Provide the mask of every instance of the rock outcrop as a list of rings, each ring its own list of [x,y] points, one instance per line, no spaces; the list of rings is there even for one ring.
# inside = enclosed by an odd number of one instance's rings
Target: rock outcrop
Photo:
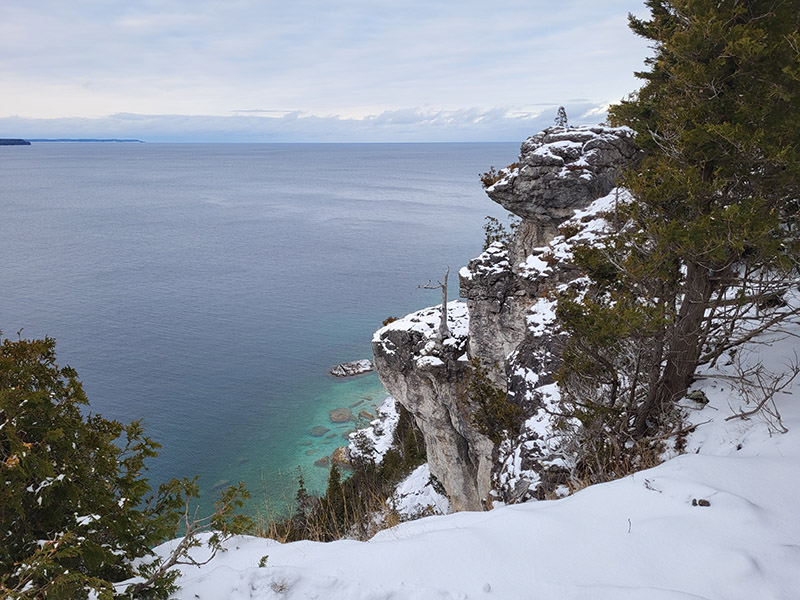
[[[626,128],[594,126],[573,128],[551,127],[527,139],[522,145],[517,168],[487,189],[489,198],[523,219],[523,229],[517,235],[523,247],[515,253],[522,259],[528,254],[523,250],[543,246],[557,234],[558,226],[573,215],[576,210],[587,207],[590,202],[609,193],[621,169],[638,159],[639,151],[633,140],[633,132]]]
[[[348,362],[337,365],[329,370],[330,374],[337,377],[349,377],[366,373],[373,370],[373,364],[367,359],[363,359],[356,361]]]
[[[376,369],[383,385],[413,416],[424,437],[431,472],[445,487],[454,510],[481,510],[489,493],[493,443],[471,426],[471,413],[465,401],[466,379],[469,364],[466,349],[468,322],[466,306],[463,302],[449,302],[448,307],[448,327],[452,336],[442,342],[437,337],[441,311],[439,306],[423,310],[393,322],[376,332],[373,342]]]
[[[579,289],[583,283],[570,261],[573,246],[600,238],[608,225],[603,216],[613,210],[619,198],[613,184],[620,171],[638,159],[639,153],[629,129],[599,126],[570,128],[553,127],[524,141],[517,168],[501,172],[502,177],[487,189],[488,196],[522,219],[508,248],[496,242],[459,271],[461,293],[467,303],[450,303],[448,317],[454,337],[441,344],[437,339],[439,307],[414,313],[379,330],[373,340],[376,371],[387,390],[412,413],[425,438],[431,472],[441,481],[455,510],[478,510],[494,498],[508,503],[552,492],[564,479],[568,468],[552,416],[559,393],[552,376],[559,363],[561,336],[555,324],[555,293],[568,287]],[[473,357],[489,368],[492,381],[507,390],[507,399],[523,408],[527,419],[520,435],[496,447],[474,428],[465,392],[470,361]]]

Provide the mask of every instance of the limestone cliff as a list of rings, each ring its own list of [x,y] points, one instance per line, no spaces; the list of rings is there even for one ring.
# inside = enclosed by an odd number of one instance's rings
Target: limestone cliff
[[[567,467],[558,439],[558,432],[548,408],[558,393],[552,379],[560,354],[559,332],[554,322],[554,292],[565,287],[582,285],[570,263],[571,247],[602,235],[606,216],[618,200],[613,184],[620,170],[637,159],[638,152],[629,129],[595,126],[571,128],[552,127],[524,141],[517,166],[501,172],[501,177],[486,190],[489,197],[522,219],[508,248],[495,243],[459,271],[460,292],[466,303],[449,303],[448,318],[453,337],[441,343],[437,338],[440,308],[432,308],[408,316],[377,331],[373,340],[376,369],[385,388],[412,413],[425,438],[431,472],[441,481],[455,510],[479,510],[493,498],[510,502],[551,492],[560,482]],[[520,435],[496,448],[490,440],[475,430],[465,392],[469,362],[473,357],[490,367],[493,381],[507,390],[508,399],[523,407],[527,420]]]
[[[413,416],[424,437],[430,471],[445,487],[454,510],[480,510],[489,491],[493,444],[471,426],[469,408],[464,400],[465,384],[468,362],[466,347],[468,330],[468,315],[464,302],[449,302],[447,319],[451,337],[442,343],[436,338],[442,309],[435,307],[413,313],[384,327],[375,334],[373,342],[376,369],[384,386]]]

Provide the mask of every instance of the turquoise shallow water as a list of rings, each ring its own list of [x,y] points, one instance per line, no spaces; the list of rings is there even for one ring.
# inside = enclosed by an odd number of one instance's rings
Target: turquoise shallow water
[[[331,426],[327,411],[361,401],[380,402],[384,394],[374,374],[349,380],[330,378],[326,370],[339,362],[371,357],[370,338],[383,319],[439,302],[438,293],[417,289],[419,284],[440,276],[448,264],[454,272],[480,251],[484,216],[504,213],[484,196],[476,173],[515,161],[517,144],[349,144],[345,145],[195,144],[35,144],[29,147],[5,147],[0,153],[0,328],[8,335],[22,328],[26,337],[55,336],[60,361],[78,369],[94,411],[124,421],[143,419],[149,434],[164,446],[150,466],[152,482],[198,473],[206,502],[216,483],[244,480],[257,498],[278,502],[293,494],[292,481],[300,464],[312,489],[323,487],[328,472],[312,463],[339,442],[346,426]],[[314,439],[310,430],[320,424],[338,435]]]

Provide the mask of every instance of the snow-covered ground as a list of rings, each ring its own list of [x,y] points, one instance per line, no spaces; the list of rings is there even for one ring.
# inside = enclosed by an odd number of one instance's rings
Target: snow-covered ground
[[[483,513],[462,513],[421,519],[381,532],[368,542],[342,541],[327,543],[300,542],[283,545],[266,539],[239,537],[228,543],[229,550],[204,567],[182,567],[180,600],[248,599],[395,600],[454,599],[733,600],[800,599],[800,380],[776,395],[776,402],[789,433],[779,434],[762,418],[724,420],[744,408],[741,394],[730,378],[734,364],[706,373],[693,389],[705,391],[710,403],[684,402],[697,429],[687,439],[687,452],[656,467],[615,482],[590,487],[564,499],[507,506]],[[742,361],[760,360],[773,371],[786,368],[799,338],[781,334],[738,353]],[[258,563],[267,554],[265,567]]]

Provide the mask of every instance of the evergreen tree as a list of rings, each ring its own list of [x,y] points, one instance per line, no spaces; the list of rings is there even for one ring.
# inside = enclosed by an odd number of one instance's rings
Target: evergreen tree
[[[795,312],[790,309],[759,313],[744,331],[740,326],[771,298],[780,299],[796,282],[798,259],[797,202],[800,192],[800,3],[795,0],[759,1],[647,0],[650,19],[629,18],[632,31],[653,42],[654,55],[647,62],[650,70],[636,74],[646,82],[638,92],[609,111],[612,124],[632,126],[645,157],[622,181],[632,191],[636,201],[622,212],[628,221],[601,251],[587,250],[575,258],[595,281],[586,302],[564,299],[559,312],[566,330],[572,333],[560,377],[568,398],[577,403],[589,395],[597,410],[587,411],[600,420],[614,421],[607,429],[616,447],[644,437],[665,424],[676,401],[684,396],[698,366]]]
[[[637,417],[637,431],[644,432],[647,421],[684,395],[709,339],[708,317],[715,305],[724,302],[729,288],[738,287],[745,295],[785,292],[792,280],[778,276],[769,290],[746,285],[743,274],[786,273],[797,256],[797,231],[787,228],[800,192],[800,4],[795,0],[737,2],[647,0],[652,16],[648,21],[630,18],[633,31],[655,43],[655,56],[649,61],[651,71],[639,74],[646,82],[636,97],[617,106],[610,112],[613,122],[633,127],[646,154],[637,172],[626,179],[641,208],[634,216],[640,228],[649,233],[652,258],[673,266],[669,288],[677,290],[677,309],[670,316],[670,332],[665,341],[664,358],[666,363],[653,396]]]

